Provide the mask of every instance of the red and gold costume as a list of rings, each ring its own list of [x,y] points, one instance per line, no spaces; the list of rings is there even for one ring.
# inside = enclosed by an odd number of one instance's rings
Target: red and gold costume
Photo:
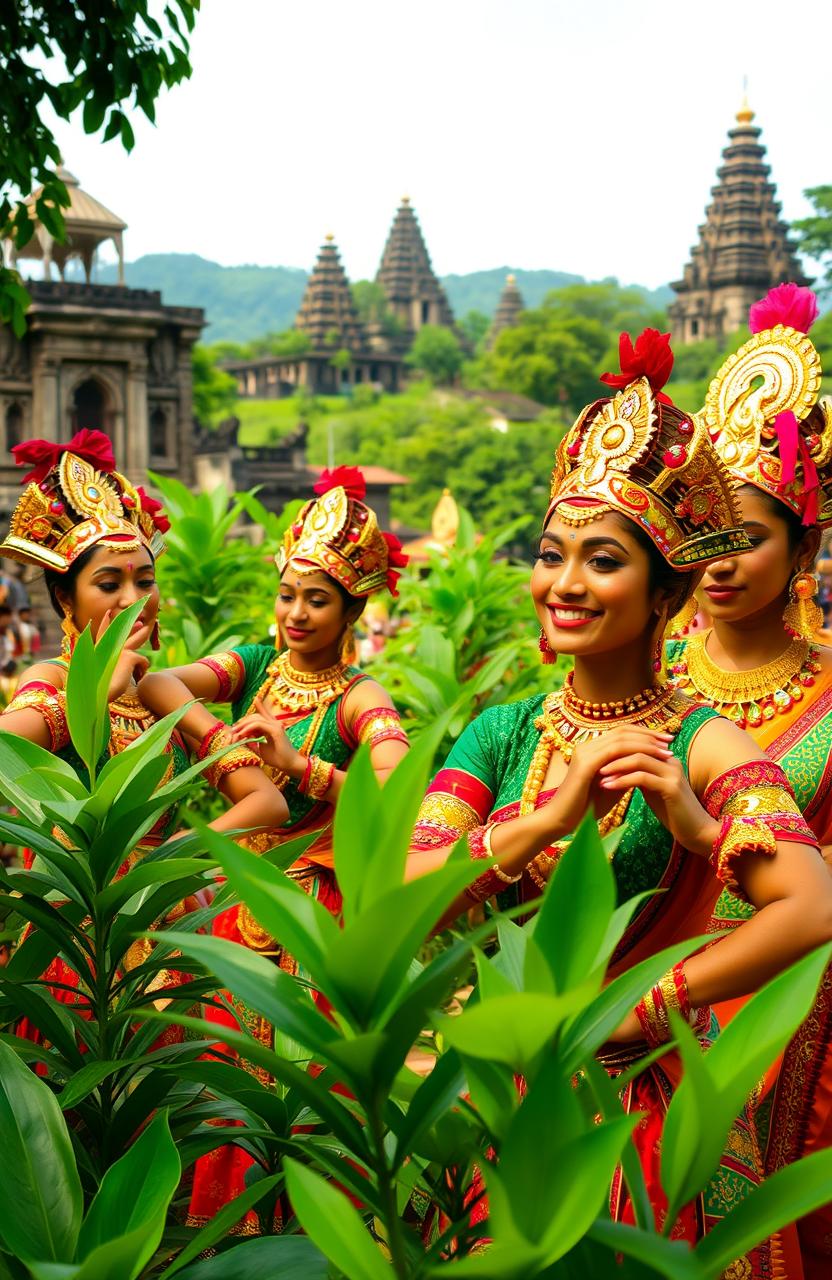
[[[665,339],[654,332],[632,346],[625,334],[621,348],[628,373],[609,377],[618,394],[585,410],[558,449],[547,521],[554,510],[568,523],[585,524],[611,509],[623,513],[645,530],[668,562],[683,571],[748,547],[731,479],[711,448],[706,432],[658,393],[673,364]],[[716,715],[661,682],[620,704],[592,704],[579,699],[569,679],[559,691],[486,711],[466,729],[430,787],[420,811],[413,849],[449,848],[466,835],[472,857],[490,861],[491,829],[542,807],[555,792],[543,789],[553,751],[568,763],[576,746],[618,725],[630,724],[671,733],[670,749],[687,772],[690,745],[699,729]],[[611,979],[670,945],[704,933],[724,884],[734,884],[734,864],[739,853],[773,854],[778,839],[816,844],[781,769],[768,761],[739,764],[711,782],[701,804],[723,824],[710,862],[682,847],[658,819],[639,790],[626,793],[599,825],[602,833],[620,825],[624,832],[611,861],[620,903],[647,891],[615,953],[608,975]],[[672,1235],[693,1242],[712,1227],[762,1179],[762,1160],[750,1115],[744,1111],[735,1124],[719,1168],[706,1190],[682,1211]],[[634,1079],[620,1094],[625,1110],[644,1114],[633,1135],[658,1223],[667,1209],[660,1179],[662,1130],[667,1107],[682,1075],[679,1055],[672,1050]],[[637,1011],[646,1042],[616,1046],[600,1058],[612,1079],[669,1037],[667,1012],[671,1007],[690,1019],[704,1049],[713,1031],[709,1008],[691,1010],[682,966],[678,966],[645,995]],[[497,864],[489,866],[468,892],[474,902],[499,894],[504,904],[538,896],[569,842],[568,838],[536,854],[513,885]],[[752,1280],[788,1280],[779,1234],[736,1262],[736,1275]],[[610,1209],[614,1219],[632,1221],[632,1207],[619,1171],[611,1186]]]
[[[255,711],[255,700],[261,700],[281,723],[292,744],[308,759],[307,770],[299,782],[264,766],[266,772],[281,789],[289,807],[289,819],[282,827],[246,840],[255,851],[265,850],[310,830],[324,830],[289,873],[336,917],[341,914],[341,896],[334,873],[331,832],[334,807],[325,799],[334,770],[346,769],[359,744],[376,745],[389,740],[407,742],[396,710],[386,706],[366,709],[350,724],[343,713],[347,693],[368,676],[343,662],[319,672],[301,672],[292,665],[288,649],[278,653],[265,645],[245,645],[201,660],[219,679],[219,701],[231,702],[234,722]],[[395,537],[380,530],[374,513],[364,502],[365,484],[359,469],[344,466],[322,476],[315,488],[319,496],[306,504],[288,530],[275,563],[281,575],[288,565],[296,575],[325,572],[359,600],[387,587],[394,593],[399,570],[406,562]],[[244,1188],[244,1176],[252,1161],[242,1149],[227,1144],[197,1161],[189,1219],[193,1226],[204,1223]],[[258,923],[246,906],[235,906],[218,915],[212,932],[270,956],[283,970],[299,973],[297,962]],[[275,1030],[266,1020],[235,998],[236,1017],[263,1043],[272,1046]],[[234,1026],[232,1016],[212,1008],[207,1015],[220,1026]],[[243,1233],[257,1229],[253,1214],[242,1223]],[[244,1063],[256,1075],[259,1069]]]
[[[28,482],[12,515],[9,534],[0,547],[1,555],[65,574],[85,551],[100,544],[122,551],[146,548],[155,559],[165,550],[162,535],[170,526],[158,503],[116,470],[110,441],[102,432],[82,430],[66,446],[36,439],[13,448],[17,464],[33,467],[24,479]],[[83,781],[88,774],[69,737],[64,680],[25,680],[3,714],[29,709],[37,711],[47,726],[50,751],[69,763]],[[132,689],[109,705],[110,735],[100,763],[126,749],[159,719]],[[77,973],[57,956],[43,975],[55,1000],[80,1004]],[[147,850],[157,847],[174,831],[175,812],[164,813],[118,870],[117,877],[124,875]],[[158,786],[166,784],[189,767],[189,754],[181,734],[175,730],[165,748],[169,765]],[[260,762],[249,749],[234,748],[213,767],[213,785],[217,785],[229,771]],[[74,628],[68,623],[63,656],[44,662],[65,673],[68,667]],[[151,944],[145,939],[134,943],[127,957],[128,968],[134,968],[148,956]],[[152,980],[153,990],[181,982],[186,976],[165,970]],[[39,1032],[24,1018],[17,1029],[29,1039],[39,1040]],[[214,734],[212,751],[224,745],[224,738]],[[31,856],[26,850],[25,863],[31,866]]]
[[[773,290],[749,312],[752,337],[724,363],[710,385],[704,408],[698,416],[737,483],[753,485],[783,504],[807,526],[832,526],[832,399],[819,397],[822,371],[820,357],[807,333],[819,310],[812,291],[789,283]],[[832,846],[832,687],[814,631],[820,620],[811,602],[817,588],[811,574],[797,573],[783,621],[791,632],[781,656],[762,667],[736,672],[722,670],[708,655],[708,631],[671,643],[668,650],[669,672],[680,689],[741,725],[784,771],[820,847]],[[759,1110],[759,1126],[768,1170],[774,1170],[832,1143],[832,970],[825,975],[812,1013],[767,1077],[768,1092]],[[798,1229],[807,1280],[820,1280],[832,1274],[832,1205],[801,1222]],[[712,928],[723,930],[751,917],[754,908],[726,890],[715,907]],[[731,1001],[717,1007],[717,1016],[723,1025],[745,1001]]]

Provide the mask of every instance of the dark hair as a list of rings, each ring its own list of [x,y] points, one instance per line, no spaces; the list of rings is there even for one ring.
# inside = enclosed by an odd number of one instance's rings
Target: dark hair
[[[66,572],[60,573],[52,569],[44,569],[44,578],[52,607],[56,614],[60,617],[65,616],[57,593],[60,589],[74,604],[76,582],[82,570],[88,565],[99,548],[100,544],[96,543],[81,553]],[[151,563],[155,563],[153,555],[148,548],[148,553],[151,558]]]
[[[784,503],[765,490],[750,484],[745,484],[739,489],[739,493],[750,494],[761,499],[769,515],[782,521],[786,526],[788,545],[791,552],[796,550],[810,526],[804,525],[800,516]]]
[[[11,615],[13,611],[10,605],[6,603],[0,603],[0,614],[7,614]]]

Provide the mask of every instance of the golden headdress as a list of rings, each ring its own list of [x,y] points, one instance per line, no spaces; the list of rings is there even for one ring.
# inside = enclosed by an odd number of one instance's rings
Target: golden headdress
[[[776,497],[802,518],[804,524],[832,525],[832,399],[819,397],[822,371],[820,357],[807,333],[819,311],[813,291],[793,284],[782,284],[750,308],[749,321],[753,336],[734,354],[728,357],[710,385],[704,407],[696,417],[704,424],[721,458],[739,483],[749,483]]]
[[[117,471],[110,441],[102,432],[82,429],[65,446],[42,440],[31,440],[13,448],[16,464],[33,468],[24,478],[26,486],[11,517],[9,533],[0,545],[0,555],[61,573],[66,572],[82,553],[99,542],[124,550],[146,547],[156,559],[166,548],[161,534],[170,527],[159,503]]]
[[[386,587],[395,595],[399,571],[408,560],[395,536],[380,530],[374,511],[365,504],[366,484],[363,474],[357,467],[342,466],[330,471],[325,469],[313,489],[319,496],[305,504],[295,521],[285,532],[282,546],[274,560],[281,575],[287,566],[300,575],[321,571],[334,579],[352,596],[364,598]]]
[[[648,328],[633,345],[627,333],[620,336],[621,374],[603,374],[602,381],[618,389],[611,399],[601,399],[586,407],[558,447],[546,522],[556,507],[560,518],[581,525],[613,509],[623,514],[644,530],[667,561],[678,570],[693,569],[722,556],[749,550],[751,545],[743,529],[734,483],[713,449],[703,426],[695,424],[660,391],[669,376],[673,361],[668,336]]]

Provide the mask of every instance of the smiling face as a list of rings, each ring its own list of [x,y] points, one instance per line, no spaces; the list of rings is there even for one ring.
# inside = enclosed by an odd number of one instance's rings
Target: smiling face
[[[743,522],[753,549],[742,556],[725,558],[709,565],[696,595],[714,621],[735,622],[759,617],[770,611],[780,615],[786,603],[789,583],[796,567],[811,567],[819,540],[818,530],[811,528],[802,533],[789,519],[789,511],[776,501],[748,484],[739,491]]]
[[[616,651],[630,645],[642,646],[646,652],[658,622],[659,611],[668,612],[667,592],[651,583],[651,565],[649,553],[629,530],[626,518],[610,513],[577,529],[559,519],[556,508],[543,533],[531,581],[531,592],[538,618],[551,648],[558,653],[586,656]]]
[[[361,613],[361,603],[349,607],[334,581],[321,571],[300,576],[289,566],[284,570],[275,604],[275,614],[279,632],[288,649],[306,657],[321,654],[325,665],[331,665],[337,660],[342,637],[347,625]]]
[[[152,627],[157,617],[159,608],[159,591],[156,582],[153,558],[145,548],[124,550],[99,545],[93,548],[68,589],[58,588],[59,601],[69,603],[74,624],[81,633],[89,623],[94,637],[108,609],[113,617],[140,599],[147,597],[147,601],[134,629],[146,625]]]

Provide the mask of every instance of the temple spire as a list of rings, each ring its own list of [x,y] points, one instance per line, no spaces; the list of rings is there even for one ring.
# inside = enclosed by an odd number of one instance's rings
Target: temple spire
[[[404,195],[393,221],[376,279],[383,287],[391,309],[406,330],[408,342],[424,324],[453,325],[453,316],[443,288],[434,272],[420,226],[412,207],[409,196]]]
[[[487,343],[489,349],[493,346],[500,333],[504,330],[515,325],[521,312],[526,309],[524,300],[516,282],[515,274],[509,273],[499,299],[490,330]]]
[[[366,343],[353,300],[349,284],[332,234],[328,233],[320,249],[316,263],[307,283],[306,290],[295,320],[295,327],[308,335],[314,349],[346,349],[356,351],[363,349]]]
[[[771,180],[764,147],[760,142],[761,129],[753,123],[755,116],[745,95],[728,140],[706,217],[681,280],[671,284],[678,297],[669,309],[675,339],[684,343],[723,336],[746,326],[749,306],[778,283],[790,281],[803,285],[807,283],[788,233],[788,225],[782,218],[775,185]]]

